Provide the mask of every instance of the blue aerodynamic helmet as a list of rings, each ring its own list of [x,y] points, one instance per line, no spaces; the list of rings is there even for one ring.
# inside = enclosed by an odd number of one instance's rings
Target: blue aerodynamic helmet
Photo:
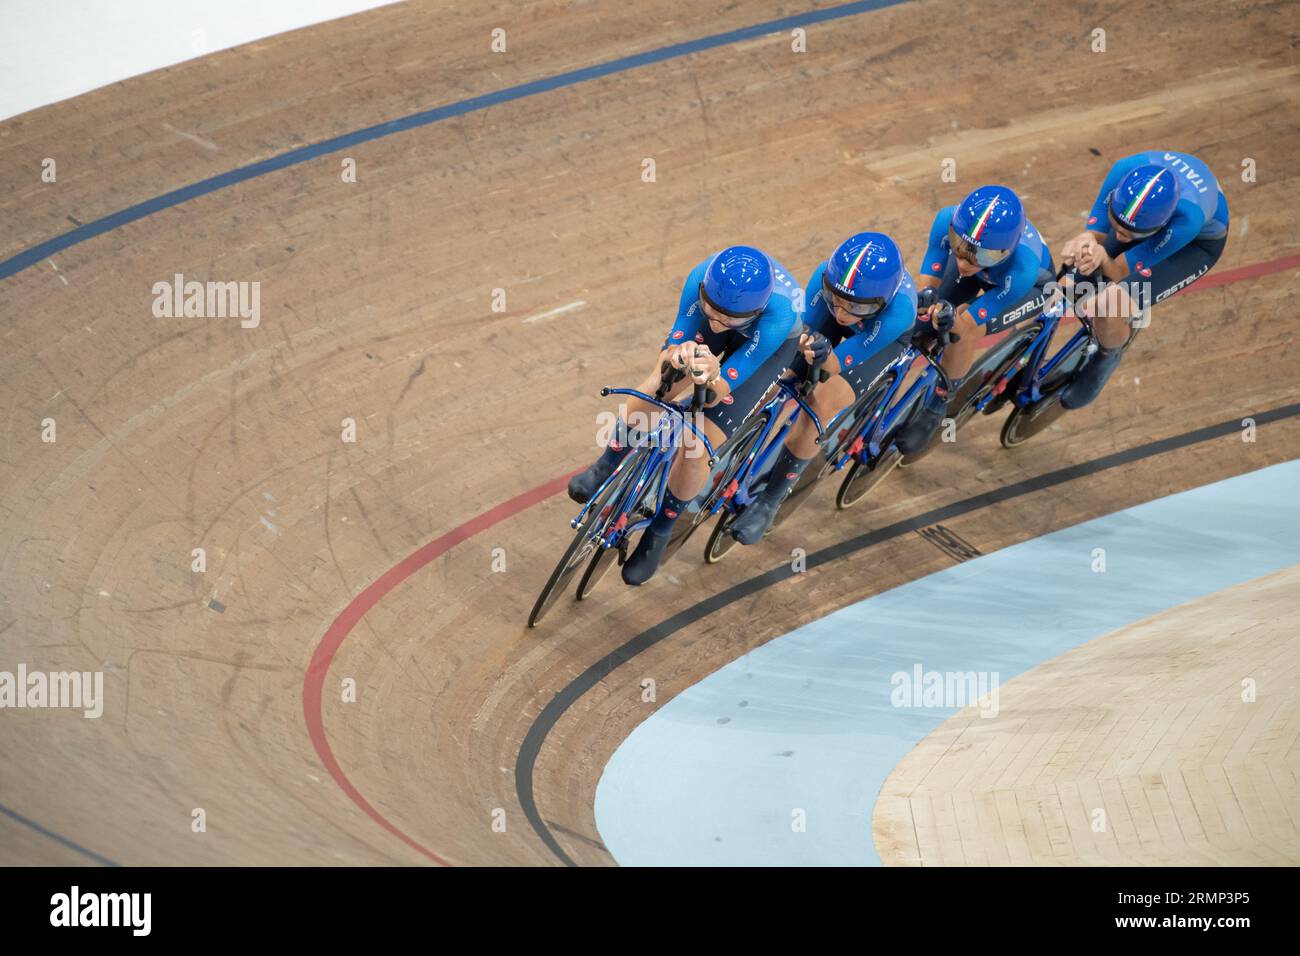
[[[833,295],[849,313],[860,318],[870,318],[886,308],[902,284],[904,273],[902,257],[895,242],[886,234],[875,232],[861,232],[847,239],[828,258],[823,276],[823,291],[829,307]]]
[[[954,254],[985,267],[996,265],[1012,253],[1022,237],[1027,222],[1020,199],[1010,188],[999,185],[981,186],[969,194],[955,207],[949,230],[949,240]]]
[[[1156,164],[1148,164],[1137,167],[1126,174],[1112,193],[1109,202],[1109,213],[1114,222],[1138,238],[1148,237],[1163,228],[1172,217],[1180,197],[1178,179],[1169,168]]]
[[[729,318],[744,322],[756,318],[767,306],[774,287],[774,274],[768,255],[753,247],[738,245],[729,247],[716,254],[708,265],[699,291],[702,301]]]

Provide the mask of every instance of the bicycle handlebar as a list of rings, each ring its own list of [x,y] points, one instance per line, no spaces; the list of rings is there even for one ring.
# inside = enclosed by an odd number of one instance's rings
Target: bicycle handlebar
[[[681,381],[687,375],[686,370],[672,367],[669,363],[665,362],[662,369],[660,384],[655,393],[655,397],[662,401],[674,385]],[[716,400],[716,392],[708,387],[706,383],[694,382],[692,397],[690,404],[690,411],[695,412],[702,410],[704,406]]]
[[[925,288],[918,293],[917,302],[918,316],[924,314],[929,321],[926,326],[917,329],[913,336],[913,342],[923,350],[927,340],[936,341],[941,348],[951,342],[961,341],[961,336],[951,331],[955,323],[955,311],[952,303],[938,297],[937,292],[934,288]],[[936,305],[940,307],[932,319],[928,314],[931,307]]]

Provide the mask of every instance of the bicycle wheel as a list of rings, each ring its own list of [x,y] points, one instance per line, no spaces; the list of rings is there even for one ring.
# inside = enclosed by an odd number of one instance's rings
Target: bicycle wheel
[[[576,599],[580,601],[585,600],[593,592],[595,588],[617,562],[618,549],[600,547],[592,556],[575,592]]]
[[[753,451],[767,423],[767,416],[761,413],[746,422],[720,449],[703,497],[697,497],[698,510],[693,513],[691,522],[679,545],[710,517],[719,501],[734,494],[737,489],[733,487],[737,473]],[[710,547],[706,546],[706,562]]]
[[[853,403],[829,429],[829,439],[824,436],[819,468],[809,467],[783,502],[774,517],[770,530],[775,530],[801,506],[821,480],[836,471],[836,462],[860,439],[862,431],[867,427],[882,400],[898,376],[894,371],[881,377],[872,387]]]
[[[709,537],[705,551],[705,561],[709,564],[716,564],[738,545],[738,541],[729,533],[737,515],[729,509],[723,509]]]
[[[945,417],[953,420],[952,435],[960,430],[974,415],[988,391],[1020,357],[1041,328],[1040,322],[1007,336],[988,350],[976,360],[957,391],[949,401]],[[901,468],[910,467],[931,453],[940,442],[932,438],[928,445],[918,452],[904,457],[897,465]],[[1006,398],[998,397],[989,405],[1000,407]],[[1008,395],[1012,394],[1015,382],[1012,382],[1004,392]]]
[[[869,458],[869,449],[864,447],[856,453],[836,494],[836,509],[841,510],[847,509],[859,501],[886,476],[903,461],[903,456],[893,444],[894,434],[906,424],[911,409],[906,409],[898,418],[898,423],[879,437],[880,456],[873,460]],[[864,414],[858,426],[858,433],[853,436],[853,443],[859,442],[861,432],[870,426],[878,408],[889,389],[893,386],[897,374],[891,374],[880,381],[868,395],[871,400],[864,405]]]
[[[1086,343],[1081,343],[1054,368],[1051,374],[1045,377],[1039,386],[1044,397],[1032,405],[1014,408],[1004,423],[1000,438],[1003,447],[1014,448],[1053,424],[1066,410],[1059,402],[1060,393],[1083,364],[1089,354]],[[1131,327],[1123,349],[1127,351],[1140,332],[1140,327]],[[1013,394],[1020,383],[1013,379],[1004,393],[1009,396]],[[996,409],[992,404],[986,408],[986,414]]]
[[[1047,428],[1066,411],[1059,401],[1059,394],[1052,394],[1028,406],[1014,408],[1006,420],[1001,431],[1000,440],[1003,447],[1012,448],[1022,444],[1030,438]]]
[[[630,485],[642,475],[644,463],[651,453],[650,448],[638,448],[623,464],[614,479],[608,482],[588,507],[572,541],[555,567],[534,605],[528,619],[528,627],[535,627],[550,609],[559,595],[566,587],[574,574],[600,547],[599,542],[612,521],[616,521],[615,504]]]
[[[871,465],[867,465],[856,459],[852,463],[836,495],[836,507],[840,510],[844,510],[856,504],[883,480],[894,468],[899,466],[903,458],[902,454],[892,446]]]
[[[988,350],[976,360],[958,392],[953,404],[957,409],[958,427],[974,414],[979,404],[1002,377],[1015,365],[1042,329],[1044,323],[1037,321],[1024,328],[1012,331],[1008,336]],[[1000,408],[1015,391],[1018,381],[1013,377],[1006,387],[984,408],[983,413],[987,415]]]
[[[601,547],[593,554],[583,574],[575,591],[575,598],[580,601],[589,597],[620,556],[618,548],[605,548]],[[664,472],[671,468],[672,459],[665,459],[641,482],[644,489],[640,502],[630,510],[627,524],[631,525],[639,520],[653,517],[659,502],[659,490]],[[622,564],[621,558],[617,563]]]
[[[1001,429],[1000,441],[1003,447],[1012,448],[1022,444],[1030,438],[1046,429],[1067,410],[1059,402],[1061,392],[1084,362],[1088,354],[1086,343],[1080,343],[1053,368],[1052,372],[1038,384],[1043,397],[1029,405],[1014,407]],[[1013,381],[1012,386],[1019,384]]]

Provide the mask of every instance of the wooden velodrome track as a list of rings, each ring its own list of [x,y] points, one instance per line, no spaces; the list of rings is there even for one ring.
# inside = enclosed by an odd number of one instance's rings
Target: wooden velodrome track
[[[0,713],[0,863],[247,864],[609,864],[590,809],[603,761],[649,710],[639,683],[653,676],[661,702],[748,649],[841,605],[947,566],[953,559],[907,528],[769,588],[743,585],[802,547],[811,553],[997,489],[1020,489],[987,506],[948,508],[942,523],[985,552],[1124,507],[1298,456],[1296,310],[1300,8],[1288,2],[981,4],[978,9],[921,0],[808,25],[808,53],[791,52],[789,30],[675,56],[420,125],[207,192],[45,256],[0,282],[0,668],[104,670],[107,706],[98,722],[56,711]],[[669,322],[683,275],[703,256],[734,240],[759,244],[805,277],[838,240],[863,227],[890,231],[914,265],[932,212],[985,180],[1012,183],[1051,243],[1072,234],[1112,160],[1145,146],[1192,150],[1217,170],[1233,210],[1232,238],[1214,276],[1235,279],[1164,303],[1100,401],[1013,453],[997,447],[998,420],[980,420],[918,468],[889,478],[875,510],[835,514],[825,493],[764,545],[704,569],[695,542],[637,592],[608,580],[593,602],[558,607],[537,632],[524,629],[526,613],[569,534],[561,478],[593,456],[599,386],[634,382]],[[459,4],[437,0],[388,7],[182,64],[0,123],[1,259],[162,194],[298,148],[441,105],[816,8],[817,3],[736,0],[722,18],[699,2]],[[1110,851],[1079,845],[1034,853],[1033,801],[1001,803],[1001,825],[962,815],[968,857],[943,852],[949,836],[901,835],[897,820],[939,817],[899,768],[877,808],[877,846],[891,862],[1297,862],[1296,690],[1295,587],[1269,590],[1272,626],[1240,638],[1288,695],[1290,719],[1238,726],[1232,758],[1246,761],[1260,797],[1236,815],[1268,826],[1210,826],[1180,843],[1153,826]],[[261,281],[261,323],[152,317],[153,282],[192,279]],[[1004,707],[1051,690],[1062,666],[1118,681],[1132,664],[1111,636],[1003,690]],[[1211,690],[1168,669],[1145,676],[1154,697]],[[1160,785],[1117,758],[1114,787]],[[970,790],[988,784],[955,767],[944,778]],[[1236,422],[1259,418],[1258,441],[1242,443]],[[58,158],[57,185],[38,178],[45,156]],[[488,51],[496,26],[508,29],[508,53]],[[1107,29],[1107,53],[1089,52],[1094,27]],[[1207,759],[1191,742],[1167,764]],[[1232,788],[1208,784],[1208,800],[1233,803]],[[942,159],[957,160],[957,183],[940,181]],[[357,183],[341,180],[341,158],[356,159]],[[57,442],[40,442],[44,418],[57,421]],[[641,182],[643,158],[656,160],[657,182]],[[207,549],[207,573],[190,571],[197,547]],[[357,442],[339,440],[346,417],[357,421]],[[357,702],[340,702],[344,679],[356,680]],[[1256,161],[1258,181],[1241,181],[1245,157]],[[496,288],[507,290],[507,312],[490,309]]]

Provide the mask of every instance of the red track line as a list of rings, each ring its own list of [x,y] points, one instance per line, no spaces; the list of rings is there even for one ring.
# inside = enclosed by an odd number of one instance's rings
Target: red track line
[[[405,834],[374,808],[351,782],[334,757],[325,733],[322,707],[323,687],[330,666],[341,645],[367,611],[414,573],[458,544],[548,498],[564,489],[570,476],[565,474],[527,491],[480,514],[420,548],[391,568],[351,600],[326,631],[311,660],[303,683],[303,709],[311,740],[323,765],[347,796],[379,825],[412,848],[440,865],[453,865]],[[1300,253],[1286,257],[1209,274],[1178,294],[1191,293],[1270,274],[1300,266]],[[1001,336],[985,336],[980,345],[987,345]]]
[[[1275,260],[1244,266],[1218,273],[1212,272],[1196,282],[1185,290],[1180,290],[1179,294],[1189,294],[1248,279],[1256,278],[1291,268],[1300,267],[1300,253]]]
[[[304,715],[312,742],[323,764],[335,781],[352,800],[378,824],[412,848],[439,864],[450,867],[449,862],[402,832],[371,805],[351,782],[334,757],[325,732],[322,704],[324,682],[333,659],[345,639],[365,614],[386,595],[417,571],[458,544],[559,492],[567,486],[567,474],[540,485],[481,514],[426,544],[395,565],[354,597],[328,628],[314,654],[305,676],[303,688]]]

